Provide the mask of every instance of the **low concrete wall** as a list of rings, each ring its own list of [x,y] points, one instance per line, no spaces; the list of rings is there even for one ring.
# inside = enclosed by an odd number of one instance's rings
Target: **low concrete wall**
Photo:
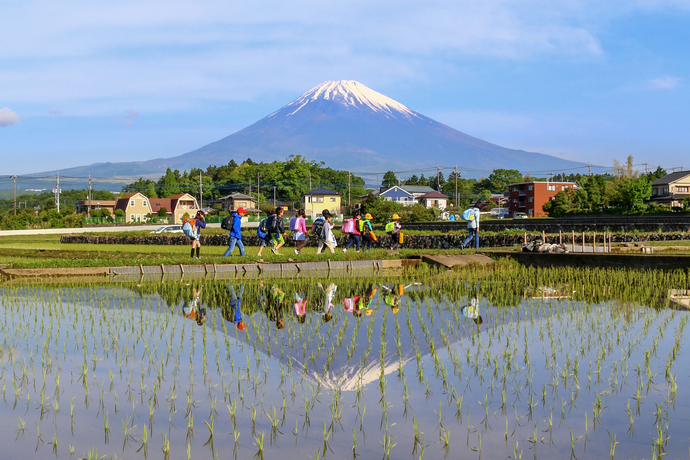
[[[515,260],[524,265],[544,268],[557,267],[613,268],[618,269],[650,269],[663,270],[690,269],[690,256],[684,255],[653,255],[631,254],[599,254],[585,253],[551,254],[531,253],[507,251],[503,252],[487,252],[486,254],[493,258],[505,257]]]

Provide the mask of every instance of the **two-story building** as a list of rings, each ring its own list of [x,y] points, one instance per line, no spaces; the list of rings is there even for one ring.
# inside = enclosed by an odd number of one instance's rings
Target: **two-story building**
[[[116,202],[115,209],[120,209],[124,212],[125,222],[129,223],[146,221],[146,215],[152,213],[149,200],[146,196],[141,193],[137,192],[135,193],[131,193],[118,198]]]
[[[417,201],[422,204],[427,208],[435,207],[443,211],[446,209],[449,197],[441,192],[433,191],[425,194],[417,198]]]
[[[412,205],[416,203],[414,195],[400,186],[393,186],[381,189],[375,196],[383,198],[389,201],[393,201],[399,204],[406,205]]]
[[[199,208],[197,201],[193,196],[187,193],[182,194],[177,194],[167,198],[153,198],[149,200],[152,212],[152,214],[157,215],[163,207],[166,211],[166,215],[173,218],[173,223],[178,224],[182,223],[185,217],[193,217]]]
[[[222,204],[224,210],[236,210],[241,207],[246,209],[250,212],[254,212],[258,211],[256,204],[256,199],[248,195],[240,193],[234,193],[223,197],[222,196],[219,200]]]
[[[324,210],[328,210],[333,215],[338,217],[341,213],[341,196],[335,191],[323,188],[318,188],[305,194],[303,202],[304,207],[307,217],[314,219],[322,214]]]
[[[536,181],[532,182],[517,183],[509,185],[509,209],[512,216],[516,213],[524,213],[529,217],[541,217],[548,216],[548,213],[543,210],[543,205],[553,198],[559,191],[578,188],[577,184],[572,182],[542,182]]]
[[[111,217],[114,217],[114,211],[116,204],[116,200],[83,200],[76,203],[76,213],[86,213],[90,211],[105,209],[109,211]]]
[[[690,196],[690,171],[674,172],[652,182],[650,202],[653,202],[666,205],[670,207],[677,207],[681,206],[681,201]]]

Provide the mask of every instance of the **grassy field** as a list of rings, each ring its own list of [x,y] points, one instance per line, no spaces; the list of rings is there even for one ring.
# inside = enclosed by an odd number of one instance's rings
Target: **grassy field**
[[[60,235],[35,235],[30,236],[20,236],[0,237],[0,264],[7,264],[14,268],[46,268],[111,266],[177,264],[198,260],[190,258],[190,246],[184,246],[79,244],[59,244]],[[337,248],[335,254],[316,255],[316,248],[306,247],[299,256],[293,253],[294,246],[290,245],[281,249],[282,255],[273,255],[269,248],[265,248],[260,258],[267,262],[284,262],[290,259],[295,261],[334,260],[361,260],[405,258],[418,253],[459,253],[461,250],[425,250],[403,249],[396,255],[384,249],[373,249],[368,253],[351,250],[344,255],[341,248]],[[221,257],[227,246],[207,246],[201,248],[201,259],[197,262],[208,263],[248,263],[257,261],[258,246],[246,246],[246,257],[240,257],[238,249],[235,249],[234,255],[226,258]],[[463,251],[469,253],[475,251]]]

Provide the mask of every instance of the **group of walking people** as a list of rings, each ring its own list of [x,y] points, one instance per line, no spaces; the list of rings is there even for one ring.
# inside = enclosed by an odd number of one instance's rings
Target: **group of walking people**
[[[333,215],[326,209],[307,230],[306,211],[302,209],[289,222],[289,228],[285,228],[283,207],[278,207],[259,223],[256,236],[261,240],[257,257],[261,257],[265,247],[270,247],[271,252],[276,255],[282,255],[279,251],[285,244],[290,230],[295,244],[294,253],[299,254],[312,238],[316,238],[317,254],[321,254],[326,248],[333,254],[339,242],[334,233]],[[363,214],[357,210],[351,219],[346,219],[340,232],[349,235],[342,252],[346,253],[353,246],[358,254],[363,247],[365,252],[369,252],[373,243],[379,240],[372,227],[373,216],[369,213]],[[237,246],[241,256],[245,256],[245,249],[242,241],[241,220],[248,213],[247,209],[240,207],[223,220],[220,227],[229,231],[229,244],[222,257],[229,257]],[[205,215],[200,209],[193,218],[186,219],[183,223],[183,232],[191,239],[191,257],[200,258],[200,230],[206,228]],[[479,229],[480,211],[477,207],[464,211],[463,216],[468,222],[469,237],[460,245],[462,250],[475,240],[475,248],[479,249]],[[398,250],[404,241],[402,230],[401,217],[395,212],[385,227],[385,231],[391,238],[390,250]]]

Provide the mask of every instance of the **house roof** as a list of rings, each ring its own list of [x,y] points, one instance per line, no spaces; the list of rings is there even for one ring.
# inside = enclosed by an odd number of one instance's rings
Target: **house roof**
[[[402,185],[401,188],[402,188],[408,192],[417,194],[418,193],[427,193],[433,191],[434,191],[432,187],[426,186]]]
[[[170,198],[155,198],[153,199],[149,199],[150,205],[154,213],[159,211],[161,208],[165,208],[169,212],[173,211],[171,200]]]
[[[140,195],[144,198],[148,200],[148,198],[144,195],[139,192],[138,192],[127,194],[125,195],[117,198],[115,206],[116,209],[121,209],[124,211],[126,211],[129,203],[129,199],[136,195]]]
[[[435,198],[448,199],[449,197],[441,192],[433,191],[425,194],[417,198],[420,199],[428,199]]]
[[[396,190],[404,193],[411,196],[412,192],[409,191],[400,186],[395,185],[397,186],[392,186],[385,189],[374,195],[378,196],[382,195],[385,196],[390,192],[394,190]]]
[[[337,195],[339,196],[340,194],[332,190],[324,188],[318,188],[316,189],[308,192],[304,195]]]
[[[665,185],[682,179],[686,177],[686,176],[690,176],[690,171],[680,171],[678,172],[674,172],[652,182],[652,186]]]
[[[115,206],[116,202],[116,200],[81,200],[83,201],[78,202],[84,206],[88,206],[90,205],[92,206],[96,205],[105,206]]]
[[[219,200],[224,201],[232,199],[233,200],[247,200],[256,201],[256,199],[248,195],[237,192],[226,196],[219,198]]]

